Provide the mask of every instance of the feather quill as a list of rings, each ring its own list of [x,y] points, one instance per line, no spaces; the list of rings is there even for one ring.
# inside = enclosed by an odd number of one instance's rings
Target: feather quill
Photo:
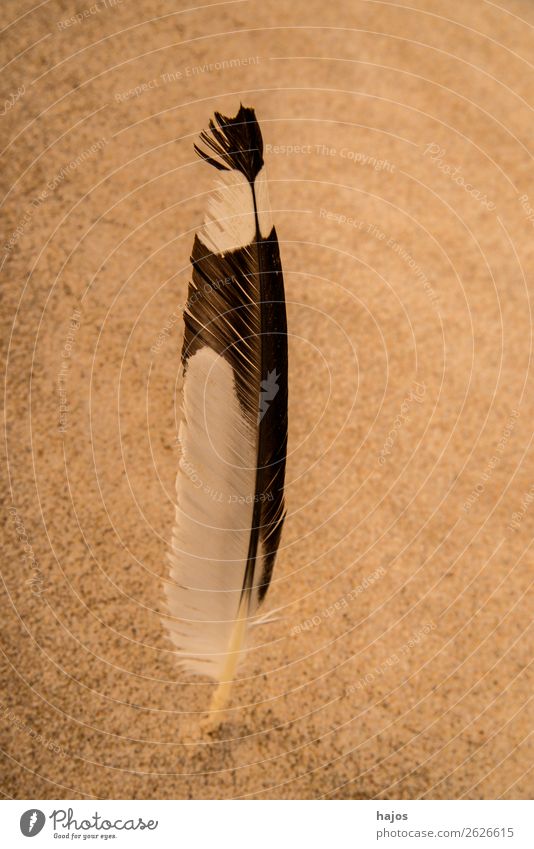
[[[209,199],[204,225],[195,236],[191,259],[193,269],[184,318],[182,419],[179,434],[182,453],[177,476],[177,507],[170,555],[170,582],[165,586],[170,617],[166,621],[183,670],[208,677],[219,683],[210,711],[224,711],[237,666],[245,648],[247,626],[255,617],[265,597],[270,582],[284,518],[284,484],[287,438],[287,332],[284,289],[277,235],[271,219],[264,168],[262,135],[253,109],[241,106],[234,119],[216,113],[194,149],[217,173],[215,190]]]

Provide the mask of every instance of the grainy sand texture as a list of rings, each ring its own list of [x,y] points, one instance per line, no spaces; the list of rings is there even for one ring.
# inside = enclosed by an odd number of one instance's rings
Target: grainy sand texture
[[[534,192],[532,152],[534,7],[530,0],[334,0],[231,0],[200,5],[184,0],[3,0],[1,7],[2,344],[6,362],[0,676],[1,791],[7,798],[526,798],[532,795],[531,694],[532,537],[534,529],[532,323]],[[227,719],[214,736],[199,731],[213,685],[181,674],[162,621],[179,452],[181,316],[190,276],[189,255],[213,179],[212,170],[194,155],[193,144],[215,109],[232,116],[241,102],[255,108],[262,127],[273,211],[281,246],[288,302],[290,414],[286,525],[267,605],[276,619],[254,630],[253,645],[239,671]]]

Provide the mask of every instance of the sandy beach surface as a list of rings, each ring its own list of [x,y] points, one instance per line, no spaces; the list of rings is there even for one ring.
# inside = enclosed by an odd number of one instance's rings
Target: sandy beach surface
[[[532,153],[532,70],[534,9],[530,0],[398,0],[294,0],[235,0],[198,5],[180,0],[43,0],[3,0],[1,11],[2,340],[5,363],[4,491],[1,614],[0,789],[6,798],[526,798],[532,795],[531,695],[532,536],[534,531],[532,323],[534,192]],[[181,674],[162,620],[178,458],[181,316],[190,275],[189,256],[214,175],[193,153],[193,143],[215,110],[234,115],[240,102],[254,107],[262,126],[271,200],[285,270],[290,350],[290,420],[286,525],[266,608],[276,611],[274,621],[258,627],[236,683],[227,720],[213,737],[199,730],[213,685]]]

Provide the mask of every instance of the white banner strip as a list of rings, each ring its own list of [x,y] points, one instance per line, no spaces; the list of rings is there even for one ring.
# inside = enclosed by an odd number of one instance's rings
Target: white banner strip
[[[138,800],[71,801],[2,801],[2,844],[10,849],[21,846],[45,847],[69,844],[125,847],[186,847],[190,849],[322,849],[365,849],[369,847],[393,847],[414,849],[478,847],[508,849],[530,849],[534,846],[533,803],[525,801],[149,801]]]

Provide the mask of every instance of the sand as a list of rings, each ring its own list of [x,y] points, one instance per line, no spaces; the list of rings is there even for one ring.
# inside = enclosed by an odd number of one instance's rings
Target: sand
[[[4,448],[8,470],[3,521],[0,742],[2,751],[1,790],[7,798],[526,798],[533,793],[529,744],[531,571],[534,522],[532,331],[530,295],[534,254],[531,81],[534,11],[529,0],[380,2],[376,0],[243,0],[195,7],[179,0],[82,2],[6,0],[2,4],[3,107],[2,118],[2,336],[6,360]],[[192,143],[215,109],[233,115],[241,101],[256,108],[263,129],[272,203],[285,271],[290,341],[290,438],[286,525],[268,602],[277,620],[258,629],[236,683],[228,719],[212,738],[198,730],[212,685],[180,674],[162,619],[178,451],[181,322],[193,235],[200,222],[213,174],[193,154]]]

